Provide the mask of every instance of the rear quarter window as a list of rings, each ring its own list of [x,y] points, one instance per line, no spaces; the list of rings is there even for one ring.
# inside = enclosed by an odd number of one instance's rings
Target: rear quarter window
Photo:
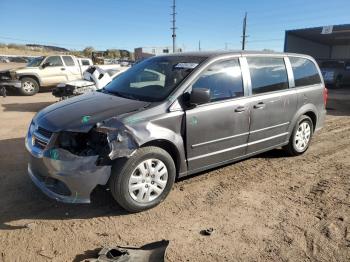
[[[304,86],[317,84],[321,83],[321,79],[318,71],[315,65],[311,60],[304,58],[293,57],[289,57],[290,62],[292,67],[294,78],[295,83],[295,87],[299,87]]]

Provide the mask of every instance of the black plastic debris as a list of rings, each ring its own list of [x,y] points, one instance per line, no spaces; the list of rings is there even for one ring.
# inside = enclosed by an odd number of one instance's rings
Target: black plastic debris
[[[210,236],[214,231],[214,229],[212,228],[208,228],[203,230],[202,231],[201,229],[200,234],[206,236]]]
[[[161,240],[163,241],[154,242],[143,246],[139,248],[129,247],[122,247],[118,246],[114,247],[103,247],[98,254],[98,258],[93,258],[85,260],[87,262],[160,262],[164,261],[165,254],[167,246],[168,246],[169,242],[168,240]]]
[[[4,86],[0,86],[0,96],[6,97],[6,88]]]

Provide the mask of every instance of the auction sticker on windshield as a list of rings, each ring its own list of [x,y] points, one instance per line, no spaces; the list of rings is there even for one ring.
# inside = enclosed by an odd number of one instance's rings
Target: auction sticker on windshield
[[[178,69],[193,69],[198,66],[198,63],[179,63],[175,65],[175,68]]]

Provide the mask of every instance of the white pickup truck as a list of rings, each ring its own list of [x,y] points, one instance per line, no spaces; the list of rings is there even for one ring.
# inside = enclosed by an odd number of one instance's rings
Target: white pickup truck
[[[53,55],[51,56],[44,56],[35,58],[30,61],[26,67],[18,68],[0,72],[0,87],[11,88],[17,88],[22,95],[33,95],[37,93],[41,87],[55,86],[60,83],[64,83],[69,81],[81,79],[84,71],[93,64],[90,58],[79,58],[69,55]]]

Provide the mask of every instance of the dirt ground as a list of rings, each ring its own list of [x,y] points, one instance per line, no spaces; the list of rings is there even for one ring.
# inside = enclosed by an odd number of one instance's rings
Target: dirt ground
[[[38,110],[55,101],[50,93],[41,93],[32,97],[9,96],[0,100],[0,261],[81,261],[95,253],[96,249],[104,245],[138,246],[164,239],[171,240],[166,255],[168,261],[350,261],[350,88],[341,90],[331,90],[325,128],[314,136],[312,144],[306,154],[298,157],[288,157],[279,149],[230,165],[178,181],[164,203],[151,210],[136,214],[128,214],[115,204],[108,191],[100,189],[93,193],[93,203],[89,205],[70,205],[58,203],[44,196],[32,183],[26,173],[28,155],[24,146],[24,137],[31,119]],[[211,236],[202,236],[199,231],[211,227],[215,229]]]

